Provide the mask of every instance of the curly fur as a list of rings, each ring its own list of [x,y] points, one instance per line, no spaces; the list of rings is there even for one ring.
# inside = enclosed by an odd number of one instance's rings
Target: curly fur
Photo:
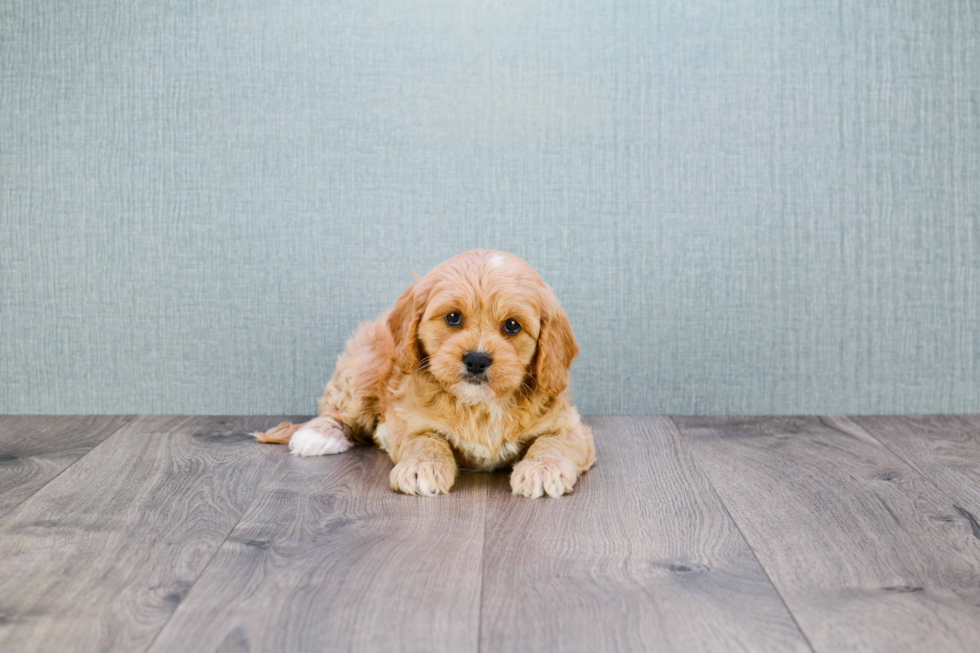
[[[336,371],[319,402],[319,416],[302,426],[285,423],[255,437],[261,442],[288,443],[294,455],[320,455],[344,451],[355,443],[373,442],[388,452],[395,465],[389,480],[393,490],[420,495],[446,494],[452,488],[459,466],[486,472],[516,463],[510,481],[514,493],[530,497],[557,496],[571,492],[579,475],[596,462],[591,430],[582,424],[569,392],[569,369],[578,349],[571,326],[553,291],[527,263],[513,255],[487,250],[473,250],[449,259],[404,291],[391,310],[374,322],[362,322],[337,362]],[[474,382],[461,358],[469,351],[486,352],[493,360],[485,376]],[[444,317],[453,311],[462,314],[462,325],[450,327]],[[522,326],[518,334],[507,334],[502,327],[511,318]]]

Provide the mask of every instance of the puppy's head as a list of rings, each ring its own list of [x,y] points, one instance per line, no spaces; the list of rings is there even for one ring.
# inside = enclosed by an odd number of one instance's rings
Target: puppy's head
[[[388,324],[394,338],[396,363],[408,374],[425,369],[446,389],[462,401],[473,404],[523,391],[541,391],[557,397],[569,384],[569,368],[578,350],[569,321],[553,292],[527,263],[513,255],[487,250],[474,250],[459,255],[438,266],[402,294],[389,315]]]

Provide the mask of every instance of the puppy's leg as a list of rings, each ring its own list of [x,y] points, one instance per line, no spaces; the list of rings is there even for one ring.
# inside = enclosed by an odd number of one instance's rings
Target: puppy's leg
[[[354,444],[348,436],[345,427],[332,417],[321,416],[302,424],[282,423],[268,431],[253,433],[257,441],[263,443],[288,444],[291,454],[303,456],[314,456],[341,453],[351,448]]]
[[[396,463],[390,474],[390,484],[392,489],[406,494],[430,496],[448,493],[454,483],[457,470],[455,459],[447,441],[428,433],[394,439],[389,442],[391,459]]]
[[[259,442],[289,444],[292,454],[306,456],[331,454],[346,451],[354,444],[369,441],[379,416],[378,395],[380,386],[390,373],[391,363],[383,322],[363,322],[347,344],[345,351],[338,359],[335,373],[318,404],[318,417],[300,426],[285,422],[266,432],[253,434]]]
[[[528,450],[523,460],[515,464],[511,476],[511,486],[514,494],[535,498],[541,497],[545,494],[552,497],[558,497],[571,492],[580,474],[588,470],[595,461],[593,437],[589,428],[578,424],[577,428],[538,437]]]
[[[302,456],[315,456],[342,453],[351,448],[354,444],[347,435],[346,430],[337,420],[328,416],[320,416],[302,425],[292,436],[289,442],[290,454]]]

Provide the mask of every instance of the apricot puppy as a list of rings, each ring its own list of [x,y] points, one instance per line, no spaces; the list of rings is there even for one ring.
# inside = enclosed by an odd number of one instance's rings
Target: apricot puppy
[[[512,492],[529,497],[558,496],[571,492],[579,476],[595,462],[592,431],[582,423],[568,391],[570,364],[579,351],[569,321],[552,290],[528,264],[514,255],[488,250],[471,250],[446,261],[404,291],[391,310],[374,322],[362,322],[337,362],[336,371],[319,402],[319,416],[302,425],[283,423],[256,437],[259,442],[288,443],[293,455],[310,456],[340,453],[354,445],[372,441],[389,454],[395,465],[390,474],[391,489],[413,495],[433,495],[450,492],[459,466],[487,472],[514,463],[511,479]]]

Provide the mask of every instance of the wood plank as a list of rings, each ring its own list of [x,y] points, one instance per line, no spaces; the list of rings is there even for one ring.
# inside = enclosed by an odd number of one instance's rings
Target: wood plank
[[[449,496],[411,497],[392,492],[387,484],[392,462],[378,449],[361,447],[340,455],[311,458],[287,457],[162,632],[151,651],[475,651],[477,647],[481,566],[486,500],[487,475],[462,473]]]
[[[954,509],[953,501],[854,423],[844,418],[723,418],[691,417],[675,419],[723,501],[814,648],[828,653],[845,650],[974,651],[980,636],[980,544],[966,518]]]
[[[166,622],[284,454],[283,448],[257,446],[247,433],[279,422],[278,418],[212,418],[140,417],[116,432],[13,511],[0,527],[0,651],[127,651],[144,650]]]
[[[48,416],[0,415],[0,518],[29,497],[114,432],[135,418],[131,416]]]
[[[530,500],[510,495],[507,475],[497,474],[490,486],[483,594],[482,649],[489,651],[609,651],[810,650],[789,613],[668,418],[591,418],[600,462],[581,479],[574,494],[558,499]]]
[[[980,416],[939,415],[908,417],[859,417],[851,418],[891,451],[922,474],[957,502],[958,510],[965,512],[976,522],[980,517]]]

